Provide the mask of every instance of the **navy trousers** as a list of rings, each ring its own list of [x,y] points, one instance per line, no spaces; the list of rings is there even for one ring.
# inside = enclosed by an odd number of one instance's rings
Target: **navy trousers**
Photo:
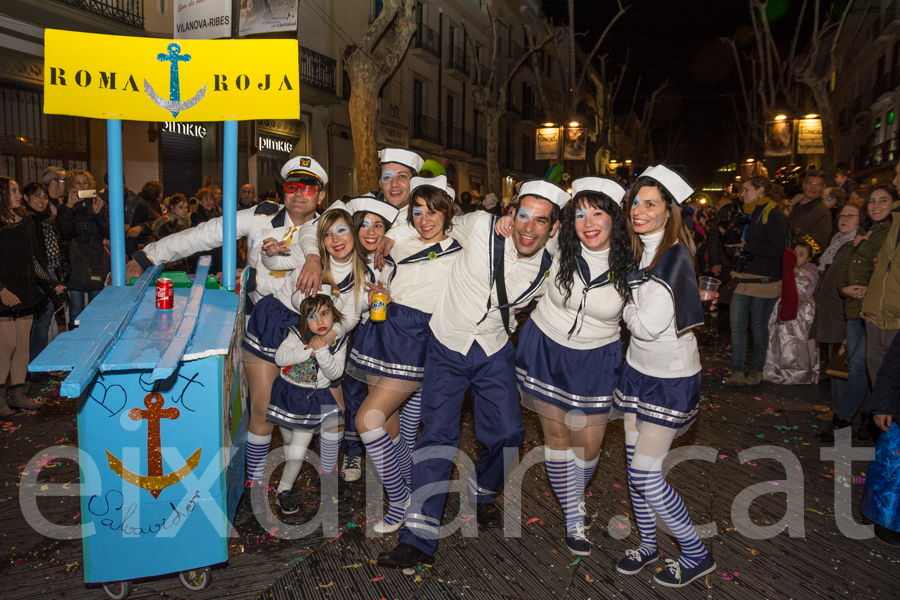
[[[424,426],[418,437],[413,456],[411,503],[406,513],[404,526],[400,531],[400,542],[408,543],[429,554],[434,554],[438,544],[439,527],[443,512],[453,464],[452,459],[459,444],[461,410],[466,390],[471,388],[476,436],[483,448],[476,465],[475,480],[470,479],[467,487],[470,503],[491,503],[504,484],[506,467],[503,449],[510,447],[520,450],[524,435],[515,371],[515,350],[510,342],[489,358],[476,342],[466,355],[450,350],[433,337],[427,348],[422,395],[422,422]]]

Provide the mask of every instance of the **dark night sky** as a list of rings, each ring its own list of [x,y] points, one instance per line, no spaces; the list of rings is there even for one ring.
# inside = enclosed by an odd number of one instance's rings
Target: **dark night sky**
[[[712,170],[732,160],[725,153],[725,124],[731,125],[735,121],[732,97],[741,106],[743,102],[731,49],[719,41],[720,37],[734,37],[737,33],[746,44],[751,42],[751,23],[747,0],[634,0],[622,2],[628,9],[615,25],[598,54],[609,53],[608,77],[615,76],[628,54],[628,68],[616,105],[616,115],[624,115],[629,110],[639,75],[641,80],[636,112],[641,114],[643,97],[648,96],[665,80],[669,85],[654,112],[653,144],[657,147],[669,138],[670,125],[673,135],[681,128],[680,138],[684,146],[682,163],[686,166],[688,178],[700,186],[712,180]],[[588,52],[618,8],[614,0],[575,0],[576,32],[590,32],[580,39],[581,46]],[[783,15],[773,14],[773,32],[788,44],[797,16],[797,3],[773,0],[774,8]],[[543,12],[556,23],[568,23],[568,4],[566,0],[543,0]]]

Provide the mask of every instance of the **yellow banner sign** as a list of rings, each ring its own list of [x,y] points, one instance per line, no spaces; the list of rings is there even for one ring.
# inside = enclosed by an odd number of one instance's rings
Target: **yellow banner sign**
[[[44,112],[104,119],[189,122],[268,119],[298,119],[300,114],[300,89],[297,42],[293,40],[171,40],[90,34],[48,29],[45,34]]]

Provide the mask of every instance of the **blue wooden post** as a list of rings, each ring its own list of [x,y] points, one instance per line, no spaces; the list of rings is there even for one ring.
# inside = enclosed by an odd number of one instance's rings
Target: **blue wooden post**
[[[107,122],[108,167],[108,180],[111,256],[112,286],[125,286],[125,278],[124,215],[122,152],[122,129],[121,120],[110,118]]]
[[[223,191],[223,257],[222,261],[223,275],[223,283],[226,288],[233,291],[235,287],[236,249],[237,160],[237,152],[238,140],[237,121],[224,121]]]

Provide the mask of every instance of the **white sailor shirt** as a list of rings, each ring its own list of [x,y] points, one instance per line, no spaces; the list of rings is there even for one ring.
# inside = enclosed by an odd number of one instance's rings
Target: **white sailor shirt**
[[[438,243],[425,243],[420,240],[416,231],[414,236],[398,239],[391,250],[390,257],[394,263],[386,265],[382,275],[382,280],[389,290],[393,301],[428,314],[433,313],[439,296],[449,277],[452,268],[460,252],[452,250],[460,245],[452,237]],[[437,244],[439,244],[441,251],[448,254],[439,254],[433,259],[427,259],[422,261],[395,266],[403,260]]]
[[[299,364],[314,356],[317,364],[317,379],[314,387],[321,389],[327,388],[332,381],[337,381],[342,377],[346,360],[347,345],[340,337],[336,343],[340,344],[339,348],[332,354],[328,346],[315,351],[308,347],[308,343],[300,339],[297,329],[292,327],[287,330],[284,341],[278,347],[275,358],[276,365],[281,368]]]
[[[509,338],[503,326],[495,285],[490,283],[491,271],[490,258],[493,241],[493,215],[483,211],[476,211],[454,219],[453,233],[464,247],[440,295],[430,322],[431,329],[438,340],[448,348],[463,355],[467,354],[473,342],[477,342],[489,357],[504,347]],[[510,307],[510,329],[514,330],[517,324],[513,314],[514,308],[527,305],[530,300],[542,294],[549,274],[539,272],[544,252],[555,253],[556,240],[531,257],[519,259],[512,237],[504,242],[504,271],[508,301],[513,303],[537,280],[543,280],[541,287],[524,301]],[[493,309],[485,316],[489,295]]]
[[[675,378],[692,376],[702,370],[696,339],[690,330],[678,335],[676,329],[674,304],[672,294],[665,286],[651,278],[632,290],[633,301],[626,304],[622,316],[632,336],[626,355],[628,364],[643,374],[660,378]],[[653,261],[665,231],[642,236],[643,252],[640,267],[645,268]]]

